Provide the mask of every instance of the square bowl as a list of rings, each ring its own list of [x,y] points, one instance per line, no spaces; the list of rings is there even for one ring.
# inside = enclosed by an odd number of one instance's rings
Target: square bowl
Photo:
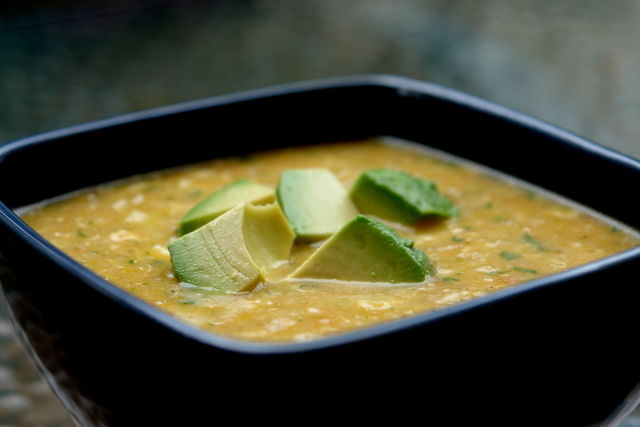
[[[624,406],[640,379],[640,364],[625,344],[638,327],[638,286],[634,275],[640,266],[640,246],[558,274],[541,278],[448,308],[310,342],[296,343],[257,343],[226,338],[189,326],[98,277],[46,241],[21,220],[15,209],[68,192],[128,176],[209,159],[283,147],[388,136],[410,140],[479,163],[574,200],[634,228],[640,227],[639,205],[629,203],[628,188],[640,178],[640,162],[525,115],[452,90],[400,77],[371,75],[306,82],[217,97],[122,116],[13,141],[0,148],[0,279],[4,291],[3,300],[18,332],[39,369],[79,425],[196,425],[223,417],[284,423],[343,420],[408,422],[414,420],[444,421],[485,420],[532,424],[551,420],[573,426],[601,422]]]

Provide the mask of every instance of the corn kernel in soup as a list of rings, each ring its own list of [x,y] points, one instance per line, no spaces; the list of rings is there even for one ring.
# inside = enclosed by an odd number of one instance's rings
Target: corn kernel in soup
[[[359,142],[292,148],[212,161],[177,169],[137,177],[94,189],[29,210],[23,215],[28,224],[69,255],[110,282],[186,322],[215,333],[244,340],[265,341],[301,341],[312,340],[445,307],[586,263],[640,245],[640,238],[636,232],[589,212],[482,169],[405,142],[377,139]],[[345,284],[328,280],[282,280],[306,260],[314,250],[314,245],[300,244],[294,246],[290,259],[277,264],[267,283],[261,283],[254,291],[232,295],[224,295],[201,291],[180,283],[174,276],[167,248],[167,243],[176,237],[181,218],[198,202],[215,190],[240,179],[249,179],[275,189],[281,170],[294,168],[327,168],[348,188],[364,170],[376,168],[393,168],[434,181],[442,193],[456,204],[460,214],[444,220],[425,220],[413,225],[391,224],[399,234],[415,242],[415,247],[424,251],[435,266],[435,278],[425,283],[404,286],[388,285]]]

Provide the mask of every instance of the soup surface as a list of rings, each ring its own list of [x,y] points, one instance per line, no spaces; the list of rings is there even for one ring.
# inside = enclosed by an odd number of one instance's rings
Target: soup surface
[[[524,185],[405,142],[377,139],[357,142],[286,149],[218,160],[133,178],[94,189],[30,209],[23,215],[26,222],[59,248],[110,282],[187,322],[222,335],[253,341],[305,341],[445,307],[533,279],[565,270],[640,245],[640,237],[632,230],[548,197]],[[181,217],[199,201],[215,190],[238,179],[246,178],[275,187],[282,169],[320,167],[329,168],[348,188],[362,171],[372,168],[395,168],[435,181],[441,192],[456,204],[461,214],[451,219],[422,221],[413,227],[390,223],[400,234],[414,241],[417,248],[424,250],[436,268],[436,276],[426,283],[411,285],[370,285],[308,280],[300,281],[282,280],[308,257],[317,245],[295,245],[290,259],[277,267],[274,279],[247,293],[224,295],[202,291],[178,282],[174,275],[167,245],[174,237]]]

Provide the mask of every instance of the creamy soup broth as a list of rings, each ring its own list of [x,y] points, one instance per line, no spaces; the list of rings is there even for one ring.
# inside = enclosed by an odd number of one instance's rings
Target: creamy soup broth
[[[367,141],[293,148],[213,161],[132,178],[28,209],[23,215],[26,222],[63,251],[115,285],[189,323],[218,334],[252,341],[307,341],[452,305],[527,281],[555,273],[637,246],[640,240],[634,231],[566,203],[560,202],[526,186],[404,142],[377,139]],[[362,171],[372,168],[395,168],[435,181],[441,191],[459,207],[459,216],[445,220],[427,220],[411,227],[391,224],[402,235],[410,239],[431,258],[437,273],[431,281],[417,285],[368,285],[309,280],[301,281],[281,281],[312,253],[314,246],[295,245],[289,261],[277,266],[270,283],[262,283],[254,291],[232,295],[223,295],[202,291],[178,282],[174,276],[166,243],[174,238],[181,218],[189,209],[213,191],[242,177],[275,187],[282,169],[328,167],[348,188]]]

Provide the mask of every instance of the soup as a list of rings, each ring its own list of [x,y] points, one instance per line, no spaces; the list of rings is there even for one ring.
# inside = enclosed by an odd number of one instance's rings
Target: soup
[[[26,222],[63,251],[108,281],[186,322],[218,334],[251,341],[307,341],[442,308],[528,281],[565,270],[640,245],[640,236],[631,229],[527,185],[485,169],[404,141],[376,139],[364,141],[291,148],[211,161],[185,167],[136,177],[89,190],[27,209],[23,215]],[[425,220],[412,225],[389,223],[400,235],[409,239],[430,258],[436,272],[431,279],[417,284],[381,284],[347,283],[331,280],[287,279],[322,243],[294,244],[290,258],[275,267],[269,279],[250,291],[234,294],[213,293],[180,282],[176,279],[167,245],[176,237],[181,218],[197,203],[213,191],[240,179],[249,179],[275,188],[282,170],[293,168],[327,168],[348,188],[363,171],[374,168],[393,168],[435,181],[445,196],[455,203],[459,214],[445,220]]]

